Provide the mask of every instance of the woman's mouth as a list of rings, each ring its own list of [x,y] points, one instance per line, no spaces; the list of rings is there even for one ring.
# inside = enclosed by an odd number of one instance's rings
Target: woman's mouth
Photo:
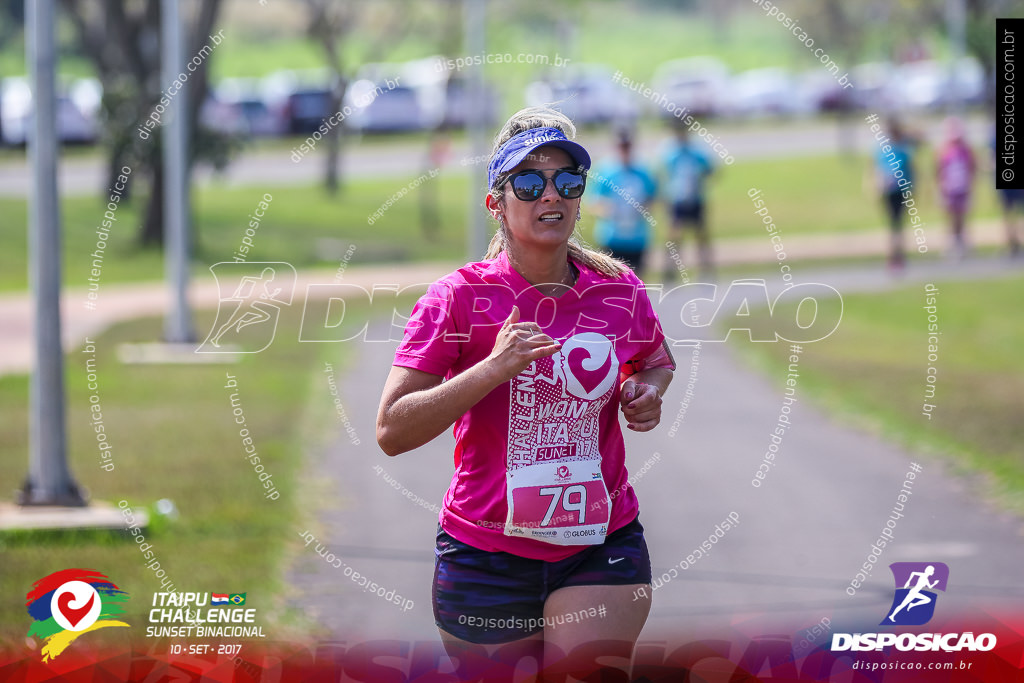
[[[563,218],[563,213],[558,211],[551,211],[543,213],[539,217],[540,222],[547,222],[551,223],[559,221]]]

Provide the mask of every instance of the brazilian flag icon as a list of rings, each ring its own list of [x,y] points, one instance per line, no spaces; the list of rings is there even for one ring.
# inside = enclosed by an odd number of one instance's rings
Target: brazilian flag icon
[[[239,594],[229,594],[229,603],[236,606],[245,604],[246,598],[247,593],[243,593]]]

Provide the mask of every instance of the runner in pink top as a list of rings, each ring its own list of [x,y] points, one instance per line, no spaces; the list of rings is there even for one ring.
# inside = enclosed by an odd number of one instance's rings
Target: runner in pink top
[[[583,247],[573,236],[591,159],[584,148],[570,139],[576,131],[566,116],[538,107],[516,113],[500,132],[489,166],[486,206],[499,225],[484,262],[469,264],[433,284],[415,306],[383,393],[377,421],[377,441],[390,456],[418,448],[454,425],[456,470],[444,500],[438,531],[433,596],[435,619],[447,650],[464,664],[466,647],[517,641],[516,654],[534,646],[547,666],[562,665],[589,642],[600,641],[602,653],[629,659],[650,608],[650,591],[635,591],[651,582],[651,568],[635,495],[628,482],[619,411],[632,431],[647,432],[660,423],[662,398],[675,368],[644,286],[622,262]]]
[[[543,332],[563,345],[560,351],[539,361],[511,381],[498,386],[455,422],[455,472],[439,519],[443,529],[459,540],[483,550],[507,552],[534,559],[552,561],[564,559],[581,550],[576,541],[613,532],[637,517],[637,500],[626,478],[625,451],[618,420],[619,368],[630,359],[649,357],[662,348],[664,338],[641,282],[630,271],[611,279],[580,265],[578,282],[557,298],[544,296],[511,267],[504,251],[491,261],[467,265],[434,284],[413,310],[406,338],[396,353],[395,364],[450,378],[486,359],[493,348],[500,327],[516,305],[522,322],[544,320]],[[537,460],[555,467],[588,454],[599,460],[602,477],[609,494],[616,492],[608,522],[603,487],[587,496],[584,523],[599,518],[595,532],[581,537],[565,535],[587,530],[573,518],[550,530],[525,528],[523,534],[505,535],[507,511],[506,467],[515,468],[518,460],[528,460],[535,450]],[[531,531],[542,535],[541,540],[558,534],[573,541],[569,546],[530,538]],[[459,332],[471,330],[466,341]],[[600,319],[590,317],[601,310]]]
[[[950,217],[953,242],[952,251],[953,256],[962,260],[966,255],[968,250],[965,233],[966,220],[977,166],[971,149],[966,140],[963,122],[954,116],[945,121],[946,139],[937,154],[937,175],[940,193],[945,207]]]

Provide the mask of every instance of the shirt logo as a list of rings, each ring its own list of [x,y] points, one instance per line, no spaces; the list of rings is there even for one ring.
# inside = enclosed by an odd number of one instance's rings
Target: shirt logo
[[[593,400],[602,395],[611,388],[618,371],[617,363],[614,362],[614,350],[612,342],[606,336],[593,332],[588,332],[572,336],[564,342],[561,350],[552,357],[557,371],[561,371],[565,381],[565,389],[572,396],[585,400]]]

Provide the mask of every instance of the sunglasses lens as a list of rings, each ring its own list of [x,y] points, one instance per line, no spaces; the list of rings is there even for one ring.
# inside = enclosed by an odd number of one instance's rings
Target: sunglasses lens
[[[572,172],[561,172],[555,175],[554,181],[557,191],[563,198],[576,198],[582,196],[585,186],[584,177],[580,174]]]
[[[535,201],[543,195],[546,185],[546,181],[544,175],[536,171],[526,171],[511,176],[510,180],[515,197],[523,201]],[[585,175],[570,171],[557,171],[552,180],[557,193],[564,198],[578,198],[583,194],[585,186]]]
[[[539,198],[543,193],[545,185],[545,181],[544,177],[537,173],[528,172],[515,176],[512,181],[512,186],[515,196],[521,200],[531,201]]]

